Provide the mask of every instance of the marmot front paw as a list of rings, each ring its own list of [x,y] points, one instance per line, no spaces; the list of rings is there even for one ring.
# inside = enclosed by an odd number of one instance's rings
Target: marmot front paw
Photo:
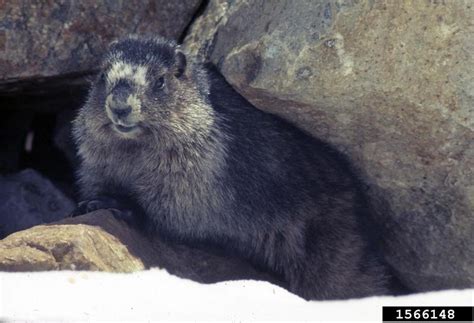
[[[71,213],[70,217],[76,217],[88,213],[101,209],[108,209],[117,219],[122,220],[128,223],[132,222],[133,217],[133,213],[130,208],[126,205],[113,198],[107,197],[102,196],[95,199],[86,200],[79,202],[75,210]]]

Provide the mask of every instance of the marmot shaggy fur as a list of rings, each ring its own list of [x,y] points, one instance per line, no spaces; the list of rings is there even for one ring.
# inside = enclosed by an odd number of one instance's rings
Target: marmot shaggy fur
[[[78,213],[101,207],[114,207],[127,200],[137,218],[141,217],[149,231],[180,243],[213,247],[243,258],[279,278],[289,290],[307,299],[337,299],[368,296],[387,293],[389,277],[386,266],[377,254],[373,238],[374,230],[361,184],[345,158],[327,144],[311,137],[279,117],[258,110],[242,97],[211,66],[199,64],[184,54],[174,42],[158,38],[130,37],[112,44],[102,64],[102,71],[92,85],[88,99],[74,122],[74,135],[81,161],[78,177],[82,200]]]

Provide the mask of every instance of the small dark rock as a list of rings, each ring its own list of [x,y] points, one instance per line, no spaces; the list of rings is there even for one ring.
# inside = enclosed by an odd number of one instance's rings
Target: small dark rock
[[[307,79],[313,75],[312,69],[310,67],[306,66],[304,67],[302,67],[297,70],[296,75],[298,79]]]
[[[0,176],[0,214],[2,214],[0,222],[0,237],[2,238],[14,232],[26,229],[39,224],[48,223],[59,220],[67,216],[74,209],[74,203],[55,187],[52,183],[37,172],[31,169],[27,169],[13,175]]]

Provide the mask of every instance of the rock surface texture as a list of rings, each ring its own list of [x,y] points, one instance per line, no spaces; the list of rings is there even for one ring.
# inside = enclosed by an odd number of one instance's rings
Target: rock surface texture
[[[37,172],[31,169],[27,169],[13,175],[0,176],[0,239],[11,233],[29,228],[39,224],[48,223],[62,219],[72,212],[75,206],[74,202],[66,196],[47,179]]]
[[[68,218],[50,225],[42,225],[15,233],[0,241],[0,271],[29,271],[60,270],[87,270],[117,272],[131,272],[153,267],[165,268],[169,272],[178,276],[204,283],[212,283],[220,281],[238,279],[252,279],[273,281],[271,277],[257,271],[248,264],[240,260],[175,244],[171,245],[163,241],[158,237],[148,238],[125,223],[116,219],[109,211],[102,210],[74,218]]]
[[[118,37],[132,33],[141,34],[160,35],[177,40],[190,21],[201,0],[170,1],[166,0],[96,1],[91,0],[77,1],[61,0],[43,1],[18,0],[20,1],[0,1],[0,91],[13,91],[19,88],[18,80],[35,79],[39,82],[46,77],[88,72],[96,68],[102,54],[110,41]],[[58,79],[58,86],[68,80]]]
[[[215,64],[233,86],[256,106],[286,118],[318,137],[330,142],[350,156],[367,184],[376,212],[377,220],[383,227],[384,248],[388,260],[408,286],[419,291],[447,288],[462,288],[474,285],[474,6],[471,0],[448,1],[442,0],[400,1],[341,1],[281,0],[275,1],[211,0],[202,16],[195,22],[185,40],[186,49]]]
[[[105,230],[109,230],[117,235],[133,240],[127,229],[122,227],[111,217],[103,217],[103,228],[92,225],[71,223],[67,224],[43,225],[15,233],[0,242],[0,270],[17,271],[64,270],[98,270],[116,272],[129,272],[139,270],[144,268],[143,262],[138,258],[132,255],[128,249],[114,236]]]
[[[119,242],[115,237],[100,228],[82,224],[70,225],[43,225],[15,233],[0,242],[0,269],[10,271],[31,271],[64,269],[75,270],[95,270],[129,272],[144,269],[143,263],[137,258],[130,254],[126,247]],[[105,222],[111,227],[115,229],[114,223]]]

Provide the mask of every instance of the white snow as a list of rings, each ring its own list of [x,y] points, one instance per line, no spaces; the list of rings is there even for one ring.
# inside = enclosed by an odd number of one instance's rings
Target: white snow
[[[0,320],[71,321],[83,321],[180,320],[253,320],[266,320],[279,321],[283,320],[326,321],[368,321],[381,322],[382,306],[473,306],[474,289],[457,291],[453,290],[412,295],[401,297],[375,297],[344,301],[316,301],[308,302],[278,287],[266,282],[250,281],[235,281],[206,285],[175,277],[162,270],[155,269],[131,274],[119,274],[69,271],[33,273],[0,273]]]

